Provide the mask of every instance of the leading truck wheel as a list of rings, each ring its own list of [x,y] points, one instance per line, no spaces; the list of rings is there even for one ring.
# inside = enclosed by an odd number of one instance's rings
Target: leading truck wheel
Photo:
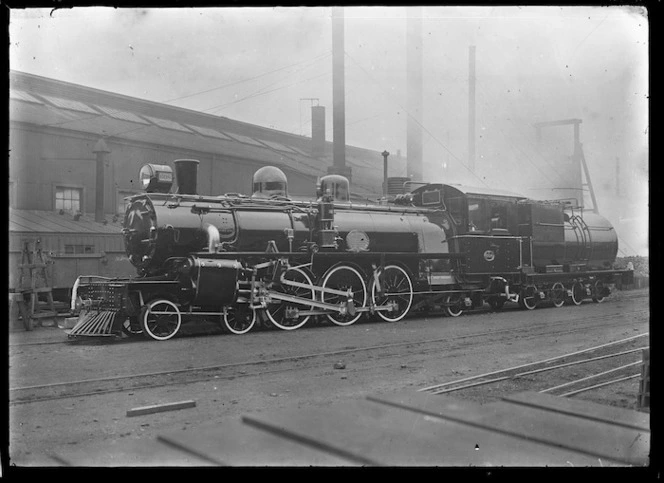
[[[363,278],[355,268],[345,265],[337,265],[326,272],[321,285],[323,289],[322,294],[322,302],[339,306],[345,306],[346,311],[343,314],[339,312],[335,312],[327,314],[327,318],[336,325],[345,326],[351,325],[355,322],[362,316],[362,312],[356,311],[355,309],[366,306],[367,292]],[[334,293],[326,292],[325,289],[330,289],[345,292],[350,290],[352,303],[349,303],[348,296]]]
[[[142,308],[141,319],[141,324],[143,332],[146,336],[159,341],[167,340],[176,335],[180,328],[181,324],[181,314],[176,304],[166,299],[158,299],[150,302]]]
[[[383,270],[381,292],[379,293],[375,282],[372,279],[371,288],[371,295],[373,304],[379,306],[391,303],[395,304],[395,308],[391,311],[378,311],[378,315],[384,320],[388,322],[395,322],[401,320],[409,312],[413,299],[413,288],[412,283],[408,274],[403,268],[395,265],[388,265]]]
[[[122,332],[126,335],[130,337],[134,337],[142,334],[143,332],[142,325],[136,316],[132,316],[126,318],[123,322],[121,328]]]
[[[223,308],[223,312],[222,319],[226,330],[233,334],[240,335],[249,332],[255,325],[257,318],[256,311],[243,304],[244,305],[232,306],[227,306]]]

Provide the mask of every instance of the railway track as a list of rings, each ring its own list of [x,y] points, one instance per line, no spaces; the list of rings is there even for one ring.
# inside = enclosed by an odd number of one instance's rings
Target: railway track
[[[639,377],[643,350],[649,348],[648,341],[643,339],[649,336],[647,332],[641,334],[582,350],[526,364],[437,384],[419,389],[420,392],[435,394],[457,393],[459,397],[477,398],[483,396],[482,391],[486,392],[485,386],[492,386],[492,397],[503,397],[508,393],[515,393],[527,390],[567,397]],[[548,372],[547,378],[539,381],[538,376]]]
[[[73,342],[63,337],[62,340],[52,341],[54,340],[14,343],[10,342],[9,347],[12,348],[36,346],[43,346],[65,344],[70,344]],[[648,297],[650,293],[641,291],[637,293],[620,292],[618,298],[609,301],[619,302],[621,300],[628,300]],[[490,313],[490,309],[484,308],[478,308],[467,312],[467,315]],[[143,339],[139,338],[128,337],[125,339],[119,340],[115,342],[128,343],[143,342]],[[215,331],[215,335],[222,335],[231,337],[235,336],[219,329],[218,334]],[[517,307],[506,307],[501,311],[506,312],[512,310],[522,310]],[[303,326],[300,330],[312,329],[313,324]],[[385,323],[382,321],[365,321],[361,323]],[[95,343],[107,343],[107,340],[97,340],[93,339]],[[193,336],[200,335],[209,335],[209,331],[202,334],[192,334]],[[422,316],[417,314],[408,318],[416,318]],[[87,342],[84,340],[78,340],[75,343]],[[244,337],[252,335],[250,334],[244,334]],[[268,328],[262,330],[272,330]]]
[[[348,348],[332,351],[295,355],[286,357],[245,361],[241,362],[194,367],[176,370],[166,370],[140,374],[132,374],[30,386],[10,388],[10,405],[33,403],[43,401],[104,394],[140,389],[188,384],[210,380],[222,380],[256,376],[297,370],[299,365],[308,368],[329,364],[330,359],[337,359],[342,356],[348,356],[385,361],[404,356],[404,349],[408,349],[408,355],[426,354],[432,352],[442,352],[449,353],[462,350],[476,343],[478,338],[494,336],[493,343],[500,343],[504,341],[525,340],[555,334],[566,334],[590,330],[596,328],[618,327],[624,325],[624,316],[632,316],[640,318],[648,315],[648,309],[629,312],[585,317],[583,326],[568,326],[577,322],[566,319],[531,324],[526,332],[520,328],[510,328],[482,331],[451,337],[400,342],[378,345]]]

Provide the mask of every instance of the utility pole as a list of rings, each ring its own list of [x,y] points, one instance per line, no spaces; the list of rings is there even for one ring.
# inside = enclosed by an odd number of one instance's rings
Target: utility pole
[[[476,46],[469,46],[469,88],[468,111],[468,161],[470,171],[474,173],[475,169],[475,127],[476,122],[475,115],[475,86],[476,82],[475,63],[475,56]]]
[[[620,197],[621,196],[620,189],[620,168],[619,157],[616,157],[616,167],[615,165],[616,171],[616,197]]]
[[[386,200],[387,199],[388,191],[388,156],[391,154],[386,150],[385,150],[381,153],[384,159],[383,168],[384,173],[383,192],[383,196]]]
[[[413,181],[421,181],[423,176],[422,120],[423,116],[423,44],[422,37],[423,7],[406,7],[407,11],[406,28],[406,72],[407,94],[407,124],[406,128],[407,140],[407,176]]]

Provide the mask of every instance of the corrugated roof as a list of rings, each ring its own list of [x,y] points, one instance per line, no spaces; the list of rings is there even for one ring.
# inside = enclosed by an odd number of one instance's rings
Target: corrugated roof
[[[43,94],[39,94],[45,99],[54,105],[61,108],[71,110],[84,112],[92,114],[99,114],[96,110],[86,104],[79,101],[52,96],[48,96]]]
[[[10,90],[10,98],[16,99],[28,102],[39,104],[43,104],[43,102],[35,97],[24,91],[16,90]]]
[[[133,113],[126,111],[115,109],[108,107],[95,105],[96,108],[100,110],[117,119],[129,121],[142,124],[149,124],[147,121],[141,118],[137,115]]]
[[[189,124],[184,124],[189,128],[203,135],[215,138],[227,140],[232,140],[230,137],[217,130],[205,127],[198,126]]]
[[[164,128],[186,132],[190,132],[190,130],[178,123],[174,121],[167,119],[158,118],[150,116],[144,115],[145,118],[157,125]]]
[[[77,222],[71,214],[67,213],[60,215],[59,212],[38,210],[18,210],[9,208],[9,232],[38,233],[81,234],[109,234],[120,235],[122,226],[119,218],[115,223],[112,216],[106,216],[108,224],[99,223],[94,220],[94,215],[88,214],[82,215]]]
[[[212,119],[208,115],[156,103],[137,100],[135,113],[132,109],[115,109],[101,103],[86,102],[52,95],[53,89],[71,94],[74,89],[86,91],[85,87],[42,78],[48,94],[34,93],[49,100],[53,105],[35,103],[36,98],[31,94],[19,89],[10,89],[10,120],[47,127],[51,126],[98,135],[140,141],[185,149],[248,159],[260,163],[281,165],[311,176],[321,176],[327,174],[327,167],[332,165],[331,152],[319,157],[312,157],[304,145],[311,140],[300,136],[295,139],[292,135],[224,118]],[[375,171],[376,166],[381,166],[379,153],[364,149],[347,146],[346,164],[353,169],[353,182],[372,187],[382,181],[380,174]],[[219,128],[230,124],[246,131],[249,135],[241,134],[234,129]],[[108,98],[105,103],[110,103],[116,94],[103,92]],[[171,110],[179,122],[167,117]],[[192,120],[200,114],[200,123]],[[19,74],[29,80],[34,76]],[[377,157],[377,165],[369,157]],[[160,117],[147,114],[159,113]],[[152,124],[145,124],[147,118]],[[265,136],[258,135],[265,130]]]

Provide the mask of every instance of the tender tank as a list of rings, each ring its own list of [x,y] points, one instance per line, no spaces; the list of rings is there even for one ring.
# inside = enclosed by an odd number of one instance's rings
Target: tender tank
[[[565,212],[564,217],[565,221],[564,250],[565,257],[562,263],[572,265],[578,264],[588,266],[585,268],[600,269],[611,269],[616,257],[618,249],[618,240],[616,231],[608,220],[600,215],[592,212],[584,212],[582,216],[571,212]]]

